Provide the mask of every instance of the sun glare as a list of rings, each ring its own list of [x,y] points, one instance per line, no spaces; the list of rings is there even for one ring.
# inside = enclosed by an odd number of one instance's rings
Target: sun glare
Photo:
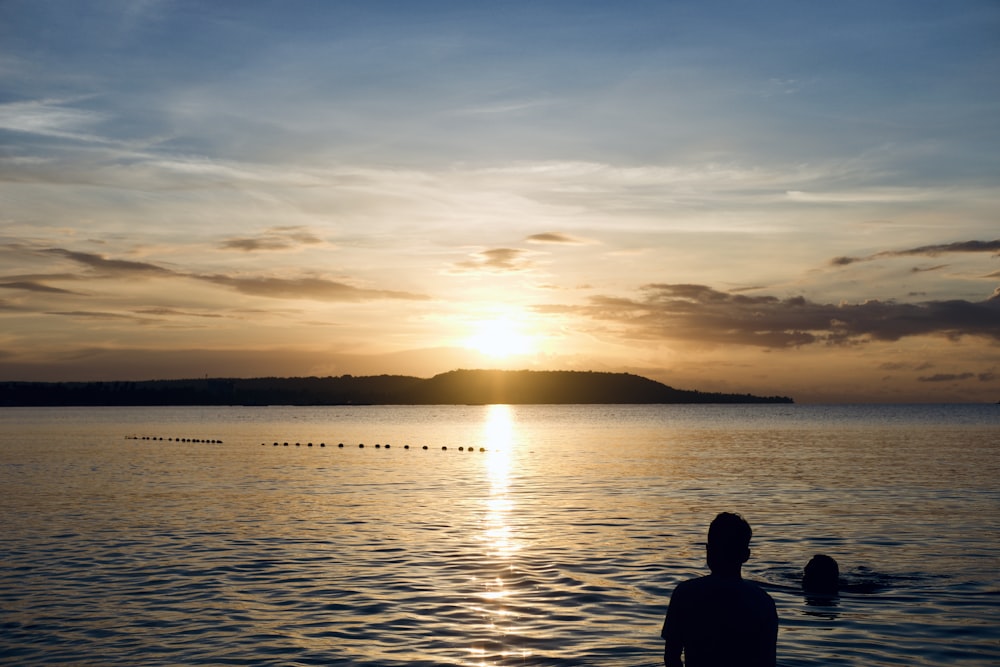
[[[475,332],[466,342],[466,346],[490,357],[500,358],[531,353],[534,347],[532,338],[521,330],[517,324],[507,318],[499,318],[480,322],[476,326]]]

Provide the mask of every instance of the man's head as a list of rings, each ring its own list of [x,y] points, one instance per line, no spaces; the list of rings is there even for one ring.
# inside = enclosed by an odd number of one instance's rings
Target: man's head
[[[708,565],[713,572],[738,570],[749,558],[750,554],[749,543],[752,536],[752,531],[749,525],[739,514],[724,512],[717,515],[710,525],[708,533],[707,554]]]

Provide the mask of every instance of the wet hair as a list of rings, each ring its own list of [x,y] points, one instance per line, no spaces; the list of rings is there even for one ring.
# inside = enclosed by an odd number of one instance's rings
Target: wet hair
[[[835,559],[823,554],[817,554],[805,565],[802,582],[803,590],[807,593],[823,595],[833,595],[837,593],[839,588],[839,567]]]
[[[749,545],[752,535],[752,529],[746,520],[738,514],[726,512],[722,512],[711,522],[708,533],[708,546],[715,558],[728,561],[745,562],[749,555]]]

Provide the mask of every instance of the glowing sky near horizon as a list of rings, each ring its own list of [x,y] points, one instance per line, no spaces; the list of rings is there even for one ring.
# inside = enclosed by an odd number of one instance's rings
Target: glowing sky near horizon
[[[107,380],[175,377],[405,374],[425,377],[457,368],[487,367],[629,371],[684,389],[790,395],[801,401],[997,401],[1000,395],[1000,5],[991,1],[768,2],[574,1],[502,2],[414,1],[242,2],[8,0],[0,4],[0,380]]]

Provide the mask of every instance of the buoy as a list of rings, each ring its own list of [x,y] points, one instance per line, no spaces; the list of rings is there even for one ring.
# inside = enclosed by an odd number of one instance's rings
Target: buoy
[[[322,448],[325,448],[325,443],[320,443],[320,445],[318,445]]]
[[[481,447],[479,450],[480,452],[484,452],[486,451],[485,448]]]
[[[377,449],[381,447],[381,445],[377,443],[375,446],[376,449],[377,447]]]
[[[387,449],[389,449],[391,447],[390,444],[386,444],[385,447]]]
[[[442,446],[442,450],[447,450],[447,446]]]
[[[409,445],[404,445],[404,449],[408,450],[409,449]]]
[[[426,445],[422,447],[423,450],[427,450],[428,449],[428,445],[427,447]]]
[[[459,449],[459,451],[464,451],[464,447],[460,446]]]
[[[344,446],[344,444],[343,443],[339,443],[338,446],[339,448],[343,448]]]
[[[359,448],[364,448],[364,444],[362,443],[358,444]]]
[[[309,447],[313,447],[313,443],[311,442],[309,442],[307,446]]]

